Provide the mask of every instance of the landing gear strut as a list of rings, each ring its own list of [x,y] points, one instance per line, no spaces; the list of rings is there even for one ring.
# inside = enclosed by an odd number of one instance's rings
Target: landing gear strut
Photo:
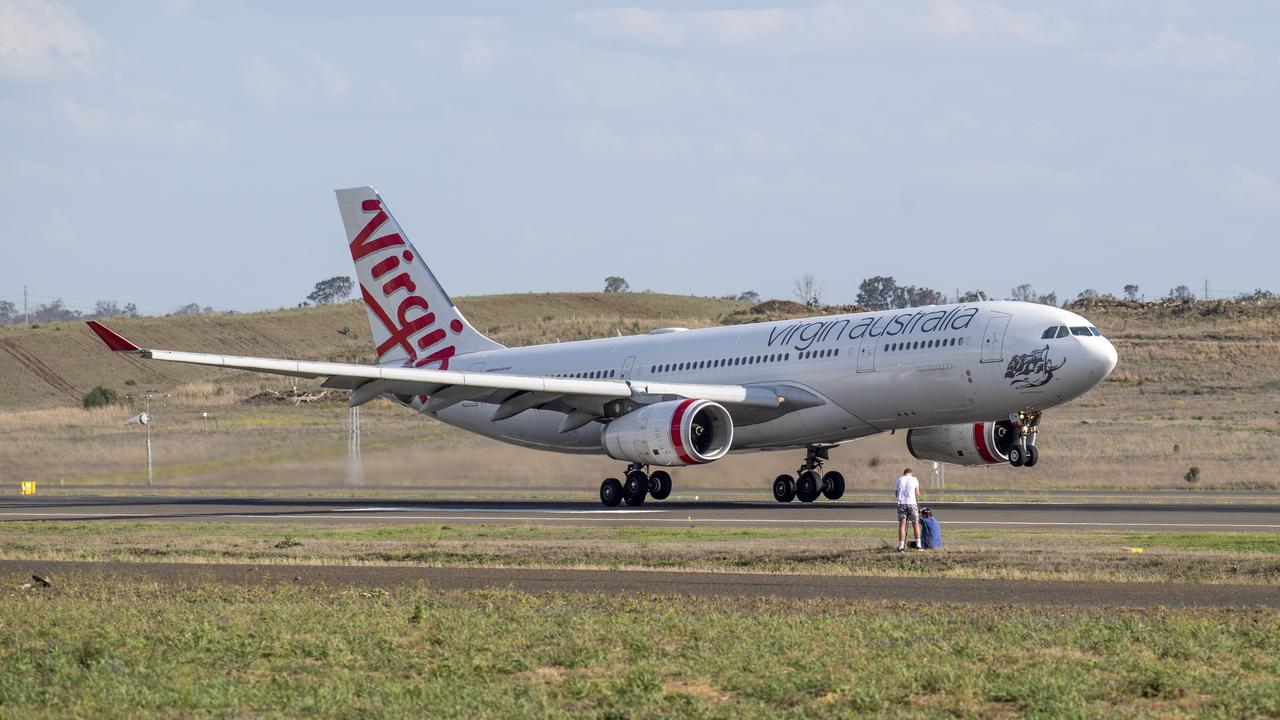
[[[1015,414],[1011,414],[1010,419],[1020,434],[1008,452],[1010,465],[1014,467],[1034,467],[1038,462],[1038,451],[1035,446],[1035,442],[1041,417],[1041,411],[1023,410]]]
[[[827,459],[830,446],[820,446],[816,445],[807,447],[806,457],[798,470],[795,478],[789,475],[780,475],[774,480],[773,489],[775,500],[785,503],[797,498],[802,502],[813,502],[820,496],[824,496],[831,500],[837,500],[844,494],[845,480],[841,473],[832,470],[820,476],[819,472]]]
[[[646,472],[647,466],[640,463],[631,463],[627,467],[622,480],[611,478],[604,480],[600,489],[600,496],[602,504],[608,507],[614,507],[624,502],[629,506],[638,506],[643,504],[647,495],[656,500],[664,500],[670,495],[672,488],[672,480],[669,473],[659,470],[650,474]]]

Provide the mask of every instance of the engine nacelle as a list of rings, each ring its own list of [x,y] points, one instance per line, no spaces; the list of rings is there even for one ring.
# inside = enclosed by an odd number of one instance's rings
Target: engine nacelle
[[[1009,420],[1000,421],[958,424],[912,429],[907,434],[907,448],[915,459],[941,462],[965,466],[978,466],[1005,463],[1009,461],[1009,451],[1018,438],[1018,432]]]
[[[723,457],[730,449],[733,438],[733,425],[731,416],[723,406],[708,400],[688,399],[662,402],[644,406],[609,422],[603,430],[603,444],[608,454],[615,459],[654,465],[677,466],[708,463]]]

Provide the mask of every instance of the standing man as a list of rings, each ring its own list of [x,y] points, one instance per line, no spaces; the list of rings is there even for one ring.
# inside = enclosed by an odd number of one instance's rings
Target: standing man
[[[914,538],[919,548],[920,530],[918,509],[919,481],[913,474],[911,468],[906,468],[901,476],[896,480],[894,492],[897,505],[898,529],[898,551],[902,553],[905,549],[906,537],[906,526],[908,519],[912,523]]]

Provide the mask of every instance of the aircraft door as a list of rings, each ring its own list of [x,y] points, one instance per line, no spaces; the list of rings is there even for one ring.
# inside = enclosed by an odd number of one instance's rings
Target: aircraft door
[[[879,338],[875,338],[864,336],[858,351],[858,363],[857,372],[861,373],[872,372],[876,370],[875,360],[876,356],[876,349],[879,343]]]
[[[1003,361],[1003,345],[1006,331],[1011,319],[1010,315],[1002,313],[994,313],[988,322],[982,342],[982,352],[981,363],[999,362]]]
[[[631,373],[632,373],[635,361],[635,356],[629,356],[625,359],[620,376],[622,380],[627,381],[631,380]]]

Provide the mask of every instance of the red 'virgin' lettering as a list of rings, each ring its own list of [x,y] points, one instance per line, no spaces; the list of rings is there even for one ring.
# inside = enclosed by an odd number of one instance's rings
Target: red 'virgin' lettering
[[[399,266],[400,262],[399,257],[392,255],[379,262],[372,267],[371,271],[373,279],[379,279],[384,275]]]
[[[383,291],[384,295],[390,297],[397,289],[404,288],[411,294],[416,291],[416,284],[412,282],[408,273],[402,273],[383,285]]]
[[[353,261],[358,261],[373,252],[388,247],[405,245],[400,235],[395,233],[371,240],[369,238],[389,217],[386,212],[379,209],[377,213],[356,236],[350,244]],[[367,211],[378,209],[377,201],[365,201],[361,208]]]

